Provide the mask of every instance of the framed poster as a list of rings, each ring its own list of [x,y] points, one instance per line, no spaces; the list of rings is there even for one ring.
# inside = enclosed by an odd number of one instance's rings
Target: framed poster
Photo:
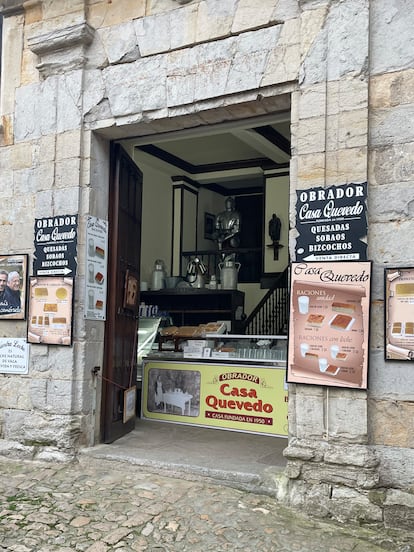
[[[371,275],[371,262],[351,262],[304,262],[292,263],[291,272],[289,338],[287,376],[287,382],[362,389],[367,389],[368,353]]]
[[[414,268],[385,268],[385,360],[414,360]]]
[[[0,319],[26,319],[27,290],[27,274],[28,254],[21,254],[17,255],[0,255]]]
[[[29,288],[29,310],[27,340],[30,343],[35,343],[70,346],[72,343],[72,321],[73,299],[73,277],[45,277],[31,277]]]

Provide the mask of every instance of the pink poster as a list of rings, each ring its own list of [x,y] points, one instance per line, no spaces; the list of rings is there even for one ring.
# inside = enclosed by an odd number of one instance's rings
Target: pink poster
[[[371,262],[306,262],[292,263],[291,274],[288,373],[287,378],[289,382],[365,389],[367,384],[370,288],[371,278]]]

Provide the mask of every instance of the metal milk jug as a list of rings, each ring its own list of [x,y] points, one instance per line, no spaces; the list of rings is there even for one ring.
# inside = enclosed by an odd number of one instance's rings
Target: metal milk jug
[[[238,278],[238,274],[241,264],[234,261],[228,260],[218,264],[220,272],[221,289],[237,289]]]
[[[151,290],[156,291],[165,288],[165,280],[166,276],[165,263],[160,259],[155,260],[154,268],[152,273],[151,282]]]

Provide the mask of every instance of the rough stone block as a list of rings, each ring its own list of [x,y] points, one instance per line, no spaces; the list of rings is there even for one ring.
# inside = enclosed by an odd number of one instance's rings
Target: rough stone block
[[[407,4],[405,0],[378,0],[375,2],[371,3],[371,28],[376,30],[371,37],[371,69],[372,73],[381,73],[389,71],[394,71],[403,68],[413,68],[414,64],[414,59],[412,54],[414,46],[414,42],[412,30],[414,26],[414,14],[413,10],[407,9]],[[391,43],[393,48],[388,48]]]
[[[406,182],[411,184],[414,178],[414,141],[402,144],[394,145],[392,144],[372,149],[370,154],[371,158],[370,167],[369,180],[372,185],[385,186],[389,186]],[[385,207],[386,198],[388,197],[388,192],[384,194],[384,190],[374,190],[378,195],[373,198],[378,202],[384,199],[380,206]],[[377,218],[381,217],[383,209],[372,209],[373,216]],[[374,207],[379,206],[375,203]],[[404,208],[403,212],[407,211]]]
[[[385,526],[394,528],[396,527],[412,531],[414,526],[414,494],[409,493],[396,490],[388,490],[384,506],[384,522]]]
[[[329,400],[327,400],[328,416],[329,426],[326,427],[326,434],[330,440],[337,440],[355,443],[365,443],[367,439],[367,401],[365,395],[360,398],[351,397],[332,397],[329,394]]]
[[[378,465],[379,461],[377,457],[375,449],[366,446],[356,445],[343,445],[337,446],[329,444],[324,453],[324,462],[331,463],[366,468],[374,468]]]
[[[380,477],[380,482],[383,487],[392,487],[405,490],[410,489],[414,489],[414,449],[383,446],[376,446],[377,455],[380,459],[379,471]]]
[[[414,412],[414,402],[410,401],[405,402],[401,400],[376,400],[370,402],[369,415],[370,413],[370,435],[373,443],[394,447],[414,448],[414,435],[412,430],[413,426]]]
[[[43,447],[51,446],[63,451],[77,447],[82,435],[82,418],[78,416],[47,415],[36,411],[6,410],[4,417],[4,431],[5,439],[12,441],[19,442],[28,447]]]
[[[383,399],[393,401],[407,401],[410,406],[414,400],[414,389],[407,385],[412,373],[412,365],[408,362],[393,362],[385,361],[384,357],[383,342],[379,341],[379,347],[375,350],[371,349],[370,354],[369,381],[370,396],[368,417],[371,418],[371,408],[376,409],[376,400]],[[377,430],[374,424],[373,426],[370,421],[370,433],[373,432],[372,439]],[[380,325],[382,332],[384,327]]]
[[[370,117],[370,132],[369,139],[372,147],[376,147],[389,146],[397,144],[414,143],[414,130],[411,121],[414,116],[414,103],[397,106],[390,108],[372,110]]]
[[[378,75],[374,75],[370,80],[370,106],[375,109],[387,108],[398,105],[414,103],[414,69],[408,69],[403,71],[399,71]]]
[[[329,502],[329,510],[335,519],[341,521],[351,520],[364,523],[382,522],[382,508],[370,501],[368,496],[357,491],[346,487],[333,487],[331,500]]]
[[[109,3],[105,1],[89,6],[88,21],[94,27],[104,27],[116,25],[120,23],[144,17],[147,2],[143,0],[125,0],[122,2],[113,2]]]

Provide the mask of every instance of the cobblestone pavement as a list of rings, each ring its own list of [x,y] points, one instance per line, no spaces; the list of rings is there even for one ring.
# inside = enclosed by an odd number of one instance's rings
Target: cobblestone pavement
[[[75,551],[98,552],[116,551],[181,552],[231,551],[258,552],[370,552],[390,551],[409,552],[414,550],[413,542],[405,533],[391,535],[382,531],[323,522],[306,518],[298,513],[280,506],[274,499],[201,480],[186,480],[161,474],[156,474],[137,466],[116,462],[87,458],[78,463],[56,464],[0,459],[0,551],[29,552],[70,552]]]

